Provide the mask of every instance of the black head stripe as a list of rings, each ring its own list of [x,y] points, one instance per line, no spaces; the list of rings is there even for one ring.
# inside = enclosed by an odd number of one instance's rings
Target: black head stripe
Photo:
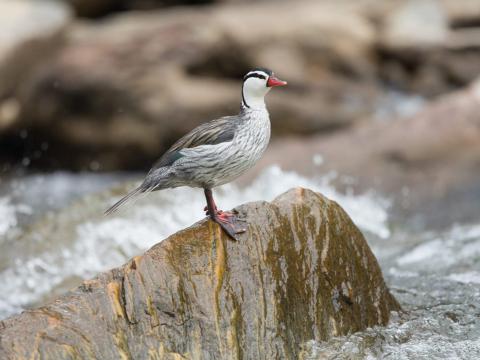
[[[255,77],[256,78],[262,79],[266,79],[266,76],[255,72],[251,73],[253,72],[246,74],[243,80],[244,81],[245,81],[249,78]]]
[[[270,76],[272,76],[273,72],[270,70],[266,68],[262,68],[260,67],[252,70],[244,76],[243,81],[244,81],[251,77],[257,77],[255,78],[265,79]]]
[[[267,74],[269,75],[267,76],[271,76],[273,73],[270,69],[259,67],[254,69],[253,68],[252,72],[256,71],[263,72]]]

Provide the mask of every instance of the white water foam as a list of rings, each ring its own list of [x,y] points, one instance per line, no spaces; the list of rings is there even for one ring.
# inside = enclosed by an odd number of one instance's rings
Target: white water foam
[[[10,198],[6,197],[0,197],[0,241],[6,238],[7,233],[18,225],[18,214],[29,214],[31,211],[30,207],[25,205],[16,205],[12,204]]]
[[[396,263],[401,266],[406,266],[410,269],[417,269],[428,270],[434,268],[443,269],[454,265],[473,261],[480,256],[480,225],[474,225],[470,226],[454,226],[451,230],[432,239],[427,239],[412,249],[406,252],[397,258]]]
[[[400,252],[391,256],[379,257],[389,287],[406,312],[392,314],[392,319],[388,325],[371,328],[346,336],[333,338],[325,342],[310,341],[305,344],[307,352],[305,359],[315,360],[326,359],[403,359],[407,360],[454,359],[476,360],[480,358],[480,307],[478,299],[480,298],[480,225],[471,225],[455,226],[444,233],[404,234],[404,239],[399,238],[397,233],[390,242],[372,240],[386,247],[395,248]],[[417,242],[412,248],[411,241]]]
[[[0,236],[4,236],[8,230],[17,225],[16,210],[14,206],[10,204],[10,199],[6,198],[0,198]]]
[[[468,271],[470,272],[460,273],[455,273],[451,274],[446,277],[449,280],[451,280],[463,283],[469,284],[480,284],[480,272],[476,271]]]

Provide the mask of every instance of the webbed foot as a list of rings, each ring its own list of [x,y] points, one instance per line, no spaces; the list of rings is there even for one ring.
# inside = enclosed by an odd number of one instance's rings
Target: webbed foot
[[[238,223],[241,222],[246,222],[238,218],[235,213],[231,212],[226,212],[219,210],[217,210],[214,216],[210,215],[210,218],[215,222],[220,225],[227,235],[233,240],[237,241],[236,233],[237,235],[246,231],[246,226]]]

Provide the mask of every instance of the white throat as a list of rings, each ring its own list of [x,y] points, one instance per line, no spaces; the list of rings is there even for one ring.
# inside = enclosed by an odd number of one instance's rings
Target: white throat
[[[270,89],[270,88],[266,86],[266,79],[262,79],[254,77],[251,77],[244,81],[242,89],[242,104],[246,107],[252,109],[265,109],[265,103],[264,98]]]
[[[247,92],[243,88],[242,101],[242,105],[248,108],[255,109],[261,109],[265,108],[265,105],[264,96],[256,96]]]

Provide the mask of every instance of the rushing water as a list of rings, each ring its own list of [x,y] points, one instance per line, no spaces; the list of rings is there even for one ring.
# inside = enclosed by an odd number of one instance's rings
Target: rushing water
[[[310,355],[309,359],[480,359],[480,224],[469,226],[454,226],[448,231],[441,233],[430,232],[417,236],[407,233],[395,235],[387,240],[369,239],[375,253],[379,259],[388,285],[406,312],[395,314],[388,327],[378,327],[344,337],[338,337],[324,343],[309,342],[306,346]]]
[[[256,181],[243,189],[230,184],[218,190],[217,202],[224,208],[230,208],[240,203],[262,199],[271,200],[277,195],[294,186],[304,186],[320,192],[340,203],[364,232],[382,267],[387,283],[405,311],[394,315],[389,326],[375,328],[322,343],[310,342],[303,345],[310,359],[436,359],[480,359],[480,224],[462,225],[452,224],[450,230],[414,233],[397,225],[393,227],[388,215],[391,201],[380,197],[373,192],[360,195],[340,194],[331,184],[333,174],[314,179],[308,179],[273,167],[265,171]],[[112,191],[85,197],[87,193],[102,191],[114,183],[133,176],[116,174],[104,175],[75,175],[59,173],[45,176],[37,175],[0,183],[0,319],[16,313],[26,307],[33,306],[61,293],[85,278],[91,277],[99,272],[121,264],[177,230],[202,218],[203,194],[199,190],[184,188],[160,192],[141,199],[136,204],[108,218],[102,217],[101,212],[119,197],[120,192]],[[75,203],[66,207],[72,200],[83,197]]]

